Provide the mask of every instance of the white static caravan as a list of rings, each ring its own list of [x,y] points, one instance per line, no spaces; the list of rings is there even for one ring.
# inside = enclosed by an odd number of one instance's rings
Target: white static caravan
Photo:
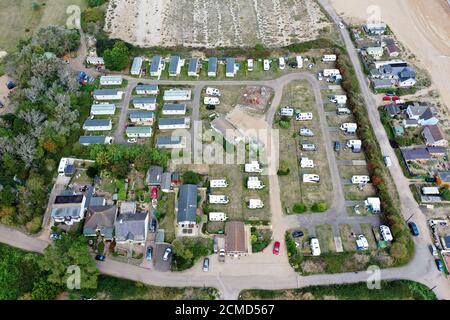
[[[320,181],[320,176],[316,174],[303,174],[303,182],[306,183],[319,183]]]
[[[225,213],[223,212],[210,212],[209,215],[209,221],[226,221],[227,219],[227,217]]]
[[[280,109],[280,116],[285,116],[292,117],[294,114],[294,109],[292,108],[286,107],[284,107]]]
[[[262,200],[258,199],[250,199],[248,204],[248,208],[251,209],[260,209],[264,207],[264,204]]]
[[[370,177],[366,175],[353,175],[351,179],[352,184],[366,184],[370,182]]]
[[[337,56],[333,54],[327,54],[329,55],[325,55],[322,57],[322,61],[325,62],[335,62],[337,60]]]
[[[110,119],[104,120],[99,120],[89,119],[85,121],[83,125],[83,129],[87,131],[108,131],[112,130],[112,122]]]
[[[136,89],[136,93],[139,95],[155,95],[159,94],[159,90],[158,85],[137,85],[135,89]]]
[[[184,117],[186,118],[160,118],[158,124],[160,130],[167,130],[182,129],[186,129],[190,128],[190,118]]]
[[[113,104],[95,104],[91,106],[91,109],[90,114],[94,116],[97,115],[114,115],[116,110],[116,106]]]
[[[121,100],[123,96],[124,92],[120,90],[108,89],[95,89],[93,95],[94,99],[99,101],[116,100]]]
[[[309,121],[313,119],[313,114],[311,112],[305,113],[301,113],[301,112],[296,114],[296,121]]]
[[[301,56],[296,56],[297,68],[303,68],[303,57]]]
[[[229,198],[227,196],[223,195],[211,195],[210,193],[209,198],[209,203],[212,204],[228,204],[229,202]]]
[[[345,95],[334,95],[330,100],[331,102],[342,105],[346,104],[347,100],[347,96]]]
[[[147,110],[153,111],[156,110],[157,105],[156,102],[157,102],[156,97],[134,97],[132,100],[132,101],[134,108],[138,109]]]
[[[216,106],[220,104],[220,99],[217,97],[204,97],[204,104],[207,105],[214,105]]]
[[[265,186],[261,180],[257,177],[253,176],[254,177],[249,177],[247,181],[247,188],[250,189],[263,189]]]
[[[227,183],[226,179],[213,179],[211,180],[210,181],[210,187],[213,188],[224,188],[228,187],[228,183]]]
[[[142,138],[151,137],[152,135],[152,127],[150,126],[138,126],[130,127],[131,126],[127,127],[126,132],[127,137],[132,138]]]
[[[141,123],[151,125],[153,125],[155,119],[155,115],[154,112],[149,111],[145,112],[141,111],[135,112],[137,111],[133,111],[132,113],[131,111],[129,116],[132,123]]]
[[[323,74],[324,77],[327,77],[340,75],[340,71],[337,69],[324,69]]]
[[[123,82],[123,78],[120,76],[101,76],[100,79],[100,85],[106,86],[111,85],[122,85]]]
[[[313,160],[306,157],[302,157],[300,162],[301,168],[314,168],[314,162]]]
[[[141,71],[143,62],[143,59],[140,57],[135,57],[133,61],[132,66],[130,71],[131,75],[139,76],[141,75]]]
[[[166,101],[187,101],[191,100],[191,90],[173,89],[168,89],[170,90],[165,90],[164,93],[163,100]]]
[[[246,164],[245,165],[245,172],[248,173],[261,173],[263,171],[260,167],[260,163],[259,165],[258,161],[251,161],[250,163]]]
[[[187,108],[186,104],[164,104],[162,110],[162,114],[165,115],[185,115],[186,113]]]

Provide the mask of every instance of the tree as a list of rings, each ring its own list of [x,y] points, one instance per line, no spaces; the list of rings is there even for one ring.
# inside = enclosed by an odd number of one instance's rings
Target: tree
[[[440,190],[440,194],[443,199],[443,200],[448,201],[450,201],[450,190],[448,188],[444,188]]]
[[[293,207],[293,211],[296,213],[303,213],[307,211],[307,206],[303,203],[295,203]]]
[[[112,49],[105,50],[103,55],[105,63],[105,67],[110,70],[120,71],[124,69],[128,65],[129,61],[129,51],[124,42],[120,41],[116,41]]]
[[[33,300],[54,300],[58,294],[61,290],[58,286],[56,286],[45,279],[41,278],[36,282],[34,283],[32,293],[31,291],[31,296]]]
[[[182,176],[182,180],[183,184],[192,184],[196,185],[201,181],[201,177],[200,175],[196,173],[191,171],[186,171]]]
[[[328,208],[328,204],[326,202],[322,201],[321,202],[315,203],[311,208],[312,211],[315,212],[325,212]]]
[[[129,165],[128,163],[123,161],[124,162],[118,162],[112,165],[111,167],[111,171],[114,177],[117,178],[122,179],[127,177],[129,170]]]
[[[97,165],[91,165],[93,166],[89,166],[86,172],[87,176],[93,179],[94,178],[99,175],[100,170],[99,169]]]

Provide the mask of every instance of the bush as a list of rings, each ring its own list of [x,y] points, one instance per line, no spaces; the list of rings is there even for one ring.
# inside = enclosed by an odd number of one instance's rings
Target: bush
[[[443,200],[448,201],[450,201],[450,190],[448,188],[444,188],[440,190],[440,194]]]
[[[105,2],[105,0],[87,0],[88,6],[91,7],[96,7],[104,4]]]
[[[281,120],[280,122],[279,120],[279,124],[280,128],[285,129],[289,129],[290,127],[290,122]]]
[[[182,176],[182,183],[185,184],[191,184],[198,185],[201,180],[201,176],[197,173],[190,171],[186,171]]]
[[[307,206],[303,203],[295,203],[293,207],[293,211],[296,213],[303,213],[307,211]]]
[[[328,210],[328,204],[326,202],[322,201],[322,202],[315,203],[311,208],[312,211],[315,212],[326,212],[324,211]]]
[[[120,41],[116,41],[113,48],[109,50],[109,49],[104,51],[103,56],[105,63],[105,67],[109,70],[120,71],[126,68],[129,62],[129,51],[124,42]]]
[[[286,160],[282,160],[281,162],[280,160],[280,166],[277,173],[279,175],[288,175],[290,173],[289,164]]]
[[[81,26],[84,31],[88,31],[88,25],[91,23],[98,25],[99,29],[102,29],[104,25],[105,15],[104,11],[102,9],[98,8],[89,8],[85,10],[84,10],[81,15]]]

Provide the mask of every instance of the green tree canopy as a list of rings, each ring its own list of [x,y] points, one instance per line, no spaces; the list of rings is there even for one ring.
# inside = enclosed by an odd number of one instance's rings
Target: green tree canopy
[[[124,42],[120,41],[116,41],[112,49],[105,50],[103,55],[105,63],[105,67],[110,70],[120,71],[127,67],[129,60],[129,51]]]

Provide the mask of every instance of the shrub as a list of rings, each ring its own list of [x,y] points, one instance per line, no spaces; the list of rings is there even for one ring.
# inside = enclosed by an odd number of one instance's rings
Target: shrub
[[[328,204],[326,202],[322,201],[321,202],[315,203],[311,208],[312,211],[315,212],[325,212],[328,208]]]
[[[201,180],[201,176],[197,173],[190,171],[186,171],[182,176],[182,183],[185,184],[192,184],[197,185]]]
[[[280,128],[285,129],[289,129],[290,127],[290,122],[281,120],[280,122],[279,120],[279,124]]]
[[[280,160],[280,166],[277,173],[279,175],[288,175],[290,173],[289,164],[286,160],[282,160],[281,162]]]
[[[296,213],[303,213],[307,211],[307,206],[303,203],[295,203],[293,207],[293,211]]]

